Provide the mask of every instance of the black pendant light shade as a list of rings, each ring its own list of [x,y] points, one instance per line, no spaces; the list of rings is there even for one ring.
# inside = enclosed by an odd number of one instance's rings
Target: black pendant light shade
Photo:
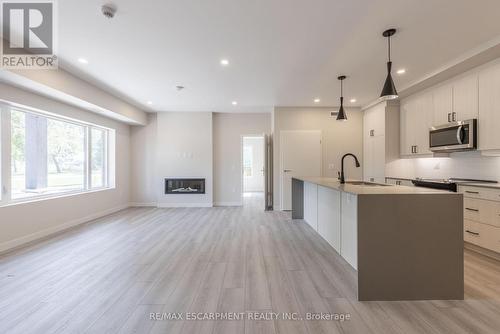
[[[383,32],[383,36],[388,39],[388,50],[387,75],[380,97],[381,99],[386,100],[394,99],[398,98],[398,94],[393,81],[391,73],[392,66],[391,57],[391,49],[390,38],[396,33],[396,29],[389,29]]]
[[[340,120],[345,121],[347,120],[347,118],[343,105],[343,80],[347,77],[343,75],[338,77],[338,80],[340,80],[341,86],[340,106],[337,116],[336,120]]]

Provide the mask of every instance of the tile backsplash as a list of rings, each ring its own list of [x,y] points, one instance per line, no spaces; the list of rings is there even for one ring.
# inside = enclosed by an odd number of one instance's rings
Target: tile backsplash
[[[493,157],[481,156],[480,152],[460,152],[458,153],[452,153],[450,157],[442,158],[423,158],[401,159],[391,162],[386,165],[386,175],[393,177],[413,178],[417,177],[428,178],[447,178],[451,177],[496,180],[500,182],[500,157]]]

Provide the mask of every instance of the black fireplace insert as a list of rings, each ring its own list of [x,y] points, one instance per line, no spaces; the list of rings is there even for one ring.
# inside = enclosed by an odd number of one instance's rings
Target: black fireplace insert
[[[169,179],[165,179],[165,194],[205,194],[205,179],[197,178],[173,178]]]

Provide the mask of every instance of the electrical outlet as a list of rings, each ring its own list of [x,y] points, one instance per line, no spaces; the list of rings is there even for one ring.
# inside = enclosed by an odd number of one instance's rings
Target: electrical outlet
[[[328,169],[332,170],[335,169],[335,165],[332,163],[331,162],[328,166]]]

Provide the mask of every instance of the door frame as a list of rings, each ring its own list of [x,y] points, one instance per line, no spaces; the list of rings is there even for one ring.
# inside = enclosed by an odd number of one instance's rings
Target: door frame
[[[279,177],[280,199],[280,211],[286,211],[282,208],[284,208],[284,187],[283,183],[284,175],[283,139],[283,133],[293,133],[291,132],[299,133],[319,133],[320,137],[320,176],[324,175],[323,174],[323,131],[320,129],[313,129],[311,130],[280,130],[280,137],[279,142],[280,140],[279,153]]]
[[[241,205],[243,205],[244,196],[243,198],[244,190],[244,179],[243,152],[244,138],[248,137],[261,138],[262,138],[264,144],[262,145],[266,145],[266,134],[264,133],[260,133],[258,134],[244,134],[240,135],[240,189],[241,189],[240,193],[240,197]],[[266,167],[264,164],[264,173],[263,177],[264,185],[265,187],[266,177]],[[266,153],[264,150],[264,154],[263,159],[265,165],[265,159]],[[264,189],[264,196],[266,196],[265,191]]]

